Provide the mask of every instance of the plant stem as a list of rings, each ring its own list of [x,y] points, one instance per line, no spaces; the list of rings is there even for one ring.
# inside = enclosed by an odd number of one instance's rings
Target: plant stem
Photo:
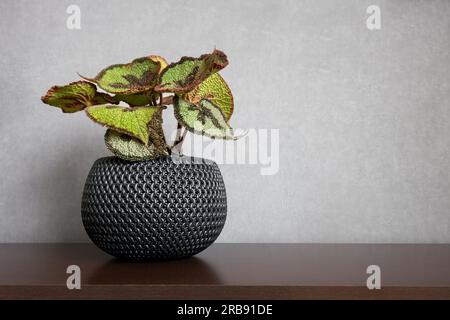
[[[181,133],[181,132],[183,128],[181,124],[179,122],[177,125],[177,132],[175,140],[173,145],[171,148],[172,152],[176,152],[179,155],[181,155],[181,149],[184,139],[186,135],[187,131],[185,128],[182,134]]]
[[[181,132],[183,127],[182,126],[178,121],[177,124],[177,129],[176,136],[174,142],[172,146],[167,146],[167,149],[170,155],[174,153],[174,151],[179,154],[181,153],[181,146],[184,139],[186,133],[184,132],[182,136]],[[160,93],[159,96],[159,105],[163,107],[164,106],[173,104],[173,101],[174,95],[165,97],[164,98],[162,93]]]
[[[178,141],[181,135],[182,126],[178,121],[177,123],[177,130],[176,137],[175,141]]]
[[[182,155],[182,147],[184,140],[185,137],[187,133],[187,130],[184,130],[182,135],[181,136],[179,140],[174,146],[174,150],[178,155]]]
[[[182,126],[178,121],[177,124],[176,135],[172,148],[176,146],[176,145],[179,141],[181,136],[181,132]]]

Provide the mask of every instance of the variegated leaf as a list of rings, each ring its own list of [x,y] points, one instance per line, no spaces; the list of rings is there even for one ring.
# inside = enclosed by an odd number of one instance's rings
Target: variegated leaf
[[[102,105],[100,106],[95,106],[87,108],[86,111],[87,115],[94,121],[109,128],[132,136],[138,139],[142,142],[147,145],[149,141],[149,125],[155,115],[160,115],[161,107],[142,107],[128,108],[111,105]]]
[[[222,52],[218,50],[214,50],[211,54],[207,54],[203,55],[198,58],[184,57],[178,62],[171,64],[161,73],[159,82],[155,89],[158,92],[173,92],[179,94],[188,92],[194,89],[198,85],[212,74],[224,68],[228,63],[226,55]]]
[[[168,65],[168,63],[165,58],[162,57],[157,55],[152,55],[148,57],[155,62],[159,62],[160,64],[160,69],[159,73],[161,73]]]
[[[120,93],[124,94],[141,92],[151,90],[156,85],[161,65],[159,61],[154,60],[149,57],[144,57],[133,60],[131,63],[125,64],[118,64],[110,66],[104,69],[94,78],[90,78],[82,77],[87,80],[94,82],[107,92],[114,93]]]
[[[191,132],[215,138],[226,139],[235,139],[231,128],[228,124],[222,110],[207,99],[200,100],[198,104],[194,104],[177,96],[174,99],[174,110],[176,119]]]
[[[191,91],[187,95],[187,99],[194,104],[198,104],[203,98],[208,100],[221,109],[224,114],[227,121],[230,119],[234,109],[234,103],[232,94],[230,89],[224,79],[220,75],[219,73],[214,73],[205,80]]]
[[[43,102],[52,106],[59,107],[65,113],[71,113],[83,110],[87,107],[96,104],[95,98],[98,94],[96,91],[96,87],[94,84],[84,81],[77,81],[64,86],[54,86],[48,90],[45,96],[41,98]]]
[[[133,107],[138,106],[143,106],[151,104],[152,102],[151,96],[147,94],[141,93],[138,93],[134,94],[117,94],[113,97],[114,101],[118,103],[121,101],[125,102],[131,106]]]
[[[151,143],[147,146],[137,139],[133,137],[123,133],[110,129],[108,129],[105,134],[105,143],[107,147],[112,153],[121,158],[128,161],[141,161],[153,159],[162,156],[167,156],[168,154],[166,149],[161,150]]]
[[[159,108],[159,112],[158,110],[153,116],[148,126],[149,130],[149,143],[155,146],[156,150],[160,151],[158,152],[162,154],[163,154],[167,153],[167,147],[164,133],[162,125],[163,123],[162,112],[163,108]]]
[[[113,96],[110,95],[102,92],[97,92],[93,100],[92,106],[93,105],[101,105],[110,103],[113,104],[118,104],[119,102],[120,101],[116,101]]]

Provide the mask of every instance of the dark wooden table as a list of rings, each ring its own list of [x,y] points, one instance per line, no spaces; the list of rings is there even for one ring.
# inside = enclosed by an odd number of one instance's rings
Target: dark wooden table
[[[45,299],[49,298],[66,299],[93,298],[122,299],[332,299],[403,299],[416,298],[450,299],[450,245],[374,245],[312,244],[215,244],[195,257],[178,261],[143,263],[131,263],[116,260],[89,244],[0,244],[0,299]],[[81,269],[81,290],[69,290],[66,286],[66,269],[68,265],[78,265]],[[367,275],[366,270],[368,265],[378,265],[381,269],[381,290],[369,290],[366,286]]]

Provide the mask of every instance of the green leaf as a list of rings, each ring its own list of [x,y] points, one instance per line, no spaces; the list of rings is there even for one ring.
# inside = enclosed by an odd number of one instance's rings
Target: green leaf
[[[226,119],[221,109],[205,98],[196,105],[177,96],[174,99],[174,110],[176,119],[191,132],[204,135],[215,138],[228,139],[236,139],[233,134],[231,128],[227,123]]]
[[[120,101],[116,101],[113,96],[111,96],[105,93],[99,92],[97,92],[93,100],[93,105],[101,105],[109,103],[116,104],[120,103],[118,102]]]
[[[160,115],[161,107],[142,107],[128,108],[111,105],[102,105],[100,106],[93,106],[86,109],[87,115],[94,121],[109,128],[132,136],[138,139],[146,145],[148,144],[149,138],[149,125],[154,115]]]
[[[232,94],[230,89],[224,79],[217,73],[210,76],[199,85],[187,94],[187,98],[191,103],[197,104],[203,99],[207,99],[221,109],[224,114],[227,121],[230,119],[234,109],[234,103]]]
[[[75,112],[80,111],[91,105],[95,104],[94,100],[96,96],[96,86],[91,83],[83,81],[77,81],[64,86],[54,86],[50,88],[47,92],[45,96],[41,97],[41,100],[45,103],[57,107],[61,108],[64,113],[71,113]]]
[[[160,64],[160,69],[159,73],[161,73],[168,65],[166,59],[158,55],[152,55],[148,57],[155,62],[159,62]]]
[[[136,106],[143,106],[148,105],[152,103],[151,97],[149,95],[140,93],[135,93],[137,94],[116,94],[113,98],[114,101],[118,103],[121,101],[125,102],[131,106],[133,107]]]
[[[162,125],[163,122],[162,113],[163,108],[159,108],[159,111],[154,114],[148,126],[150,134],[149,135],[149,143],[150,143],[155,146],[155,147],[160,153],[161,154],[167,154],[167,146]]]
[[[86,80],[97,83],[101,88],[110,93],[136,93],[151,90],[156,85],[158,78],[158,74],[160,70],[161,64],[160,62],[149,57],[144,57],[133,60],[131,63],[125,64],[118,64],[110,66],[104,69],[94,78],[90,78],[82,77]]]
[[[198,85],[212,74],[224,68],[228,63],[226,55],[222,52],[218,50],[214,50],[211,54],[207,54],[203,55],[198,58],[186,57],[181,58],[179,62],[171,64],[161,73],[159,82],[155,89],[158,92],[173,92],[179,94],[188,92],[194,89]]]
[[[121,158],[128,161],[141,161],[153,159],[162,156],[169,155],[166,149],[163,151],[159,150],[155,145],[151,144],[147,146],[138,140],[133,137],[111,129],[108,129],[105,134],[105,143],[107,147],[112,153]]]

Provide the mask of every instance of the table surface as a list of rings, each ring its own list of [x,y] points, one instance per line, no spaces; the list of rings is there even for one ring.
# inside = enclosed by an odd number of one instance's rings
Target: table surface
[[[444,244],[239,244],[215,244],[195,257],[174,261],[137,263],[120,261],[102,252],[91,244],[0,244],[0,299],[72,299],[87,298],[110,299],[409,299],[450,299],[450,245]],[[69,290],[66,285],[67,277],[66,269],[70,265],[78,265],[81,269],[81,290]],[[378,265],[381,269],[381,289],[369,290],[365,285],[369,276],[366,272],[369,265]]]

